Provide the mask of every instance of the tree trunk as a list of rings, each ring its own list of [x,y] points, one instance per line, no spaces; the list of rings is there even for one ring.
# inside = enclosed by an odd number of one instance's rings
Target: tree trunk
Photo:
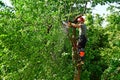
[[[77,46],[76,33],[76,28],[73,28],[72,42],[72,56],[73,62],[75,67],[74,78],[73,80],[80,80],[80,75],[81,71],[80,73],[81,70],[80,57],[77,50]]]

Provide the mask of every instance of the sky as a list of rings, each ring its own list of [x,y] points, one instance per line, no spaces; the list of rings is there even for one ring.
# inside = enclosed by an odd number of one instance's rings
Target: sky
[[[13,8],[13,5],[12,5],[10,0],[0,0],[1,1],[6,5]]]
[[[106,10],[110,5],[117,6],[117,7],[120,6],[116,3],[112,3],[104,5],[100,6],[102,5],[97,5],[92,11],[94,14],[97,13],[101,15],[104,15],[105,13],[105,15],[110,13],[110,12]],[[117,10],[117,9],[116,8],[116,10]]]
[[[105,4],[107,5],[101,5],[103,6],[99,5],[98,5],[92,10],[93,14],[96,14],[97,13],[101,15],[106,14],[110,13],[109,12],[105,10],[107,9],[109,5]]]

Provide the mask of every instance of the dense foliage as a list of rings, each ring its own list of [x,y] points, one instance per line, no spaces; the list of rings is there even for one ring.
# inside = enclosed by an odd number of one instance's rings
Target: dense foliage
[[[53,0],[23,0],[13,0],[13,5],[15,6],[14,11],[9,8],[4,7],[6,8],[5,9],[0,11],[0,67],[0,79],[5,80],[73,80],[74,72],[74,67],[72,61],[71,43],[69,39],[66,34],[61,22],[63,21],[61,20],[72,20],[75,16],[76,14],[80,13],[84,10],[84,6],[83,5],[87,2],[89,2],[89,0],[84,1],[80,0],[75,0],[77,1],[71,0],[59,0],[61,1]],[[88,41],[86,47],[86,58],[85,63],[82,67],[81,76],[81,80],[119,80],[120,78],[120,22],[120,15],[119,11],[114,11],[114,7],[109,9],[113,12],[105,18],[97,14],[95,15],[91,15],[89,7],[87,10],[88,13],[85,14],[86,18],[86,22],[88,30]],[[119,2],[119,0],[93,0],[95,1],[91,2],[92,6],[94,6],[98,4],[104,4],[114,2]],[[107,23],[106,27],[102,27],[102,22],[106,19]],[[72,7],[74,3],[76,3],[77,7]]]

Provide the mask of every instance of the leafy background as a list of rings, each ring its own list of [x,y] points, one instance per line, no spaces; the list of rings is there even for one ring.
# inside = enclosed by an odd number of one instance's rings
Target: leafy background
[[[82,1],[78,0],[74,1],[75,0],[59,0],[61,1],[54,0],[19,0],[12,0],[14,6],[15,6],[14,10],[1,4],[1,7],[4,6],[4,9],[0,11],[0,79],[3,80],[73,80],[74,74],[74,67],[72,61],[71,43],[64,30],[62,23],[63,20],[73,20],[76,15],[83,12],[84,10],[84,6],[89,0]],[[120,20],[120,12],[119,14],[120,9],[118,6],[118,11],[114,11],[116,7],[112,6],[108,8],[111,12],[108,16],[104,18],[104,17],[97,14],[92,16],[91,12],[91,8],[87,8],[85,16],[86,16],[86,22],[88,30],[88,41],[86,47],[86,58],[85,63],[82,67],[81,76],[81,80],[119,80],[120,78]],[[91,2],[92,6],[93,7],[99,4],[103,5],[108,3],[112,3],[114,2],[119,3],[119,0],[95,0]],[[106,27],[102,27],[102,23],[105,19],[108,23]],[[75,2],[77,6],[73,8],[72,6]]]

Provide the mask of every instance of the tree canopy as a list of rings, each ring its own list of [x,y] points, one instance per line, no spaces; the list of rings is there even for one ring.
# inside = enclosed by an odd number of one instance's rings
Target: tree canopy
[[[4,10],[0,10],[0,79],[3,80],[73,80],[74,74],[74,68],[72,60],[72,45],[63,27],[62,22],[64,20],[68,21],[72,21],[75,17],[75,16],[80,14],[84,14],[86,20],[87,30],[88,41],[85,49],[86,53],[85,63],[82,67],[81,74],[81,80],[119,80],[120,78],[120,42],[120,12],[119,14],[120,8],[116,8],[119,10],[115,12],[115,6],[110,7],[109,10],[112,12],[104,18],[105,17],[98,15],[100,14],[92,15],[91,10],[91,8],[87,8],[86,6],[89,1],[93,5],[90,7],[93,7],[99,4],[104,5],[110,3],[115,3],[113,2],[119,3],[120,1],[118,0],[92,0],[94,1],[86,0],[58,0],[60,1],[54,0],[12,0],[13,5],[15,8],[11,12],[11,8],[5,8]],[[105,19],[109,23],[104,27],[102,27],[102,24]],[[0,1],[1,6],[5,5]],[[75,3],[76,7],[72,7]],[[71,33],[71,29],[69,29],[70,35]]]

